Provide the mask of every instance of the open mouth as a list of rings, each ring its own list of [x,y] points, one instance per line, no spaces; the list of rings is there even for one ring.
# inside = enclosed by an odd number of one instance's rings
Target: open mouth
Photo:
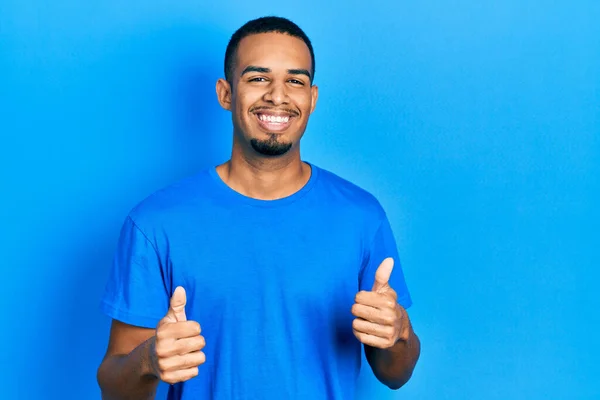
[[[287,114],[282,114],[260,113],[254,113],[258,121],[260,127],[266,131],[271,132],[281,132],[286,130],[291,124],[292,120],[294,116]]]

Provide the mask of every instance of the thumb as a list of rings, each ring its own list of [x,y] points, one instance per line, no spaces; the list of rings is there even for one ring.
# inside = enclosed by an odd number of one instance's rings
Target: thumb
[[[374,292],[379,291],[390,285],[389,284],[389,280],[394,266],[394,261],[392,257],[388,257],[380,264],[376,271],[375,276],[375,281],[372,290]]]
[[[170,300],[170,306],[166,316],[171,322],[179,322],[187,320],[185,311],[186,301],[186,292],[184,288],[179,285],[175,290]]]

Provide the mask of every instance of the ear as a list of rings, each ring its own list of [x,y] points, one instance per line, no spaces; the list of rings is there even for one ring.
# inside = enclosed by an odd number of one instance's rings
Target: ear
[[[318,88],[316,85],[312,85],[314,86],[311,86],[311,114],[313,113],[316,107],[316,105],[318,97]]]
[[[216,84],[216,91],[218,100],[221,106],[226,110],[231,110],[232,96],[232,90],[231,86],[227,80],[220,78]]]

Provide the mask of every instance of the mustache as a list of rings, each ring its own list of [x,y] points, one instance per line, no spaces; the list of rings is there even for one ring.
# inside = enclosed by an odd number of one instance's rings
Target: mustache
[[[285,108],[277,108],[262,106],[258,106],[251,109],[250,112],[254,112],[253,113],[261,111],[282,112],[284,112],[294,116],[298,116],[299,112],[293,109]]]

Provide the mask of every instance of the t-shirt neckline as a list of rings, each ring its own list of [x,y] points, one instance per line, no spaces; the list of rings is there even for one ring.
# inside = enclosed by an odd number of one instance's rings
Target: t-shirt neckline
[[[303,161],[305,163],[310,166],[311,172],[309,179],[306,184],[293,194],[279,199],[271,200],[256,199],[245,195],[235,190],[226,184],[217,173],[216,166],[209,168],[209,174],[222,194],[232,200],[242,202],[252,206],[265,207],[276,207],[286,205],[296,201],[305,196],[314,186],[318,178],[319,172],[319,168],[309,162]]]

